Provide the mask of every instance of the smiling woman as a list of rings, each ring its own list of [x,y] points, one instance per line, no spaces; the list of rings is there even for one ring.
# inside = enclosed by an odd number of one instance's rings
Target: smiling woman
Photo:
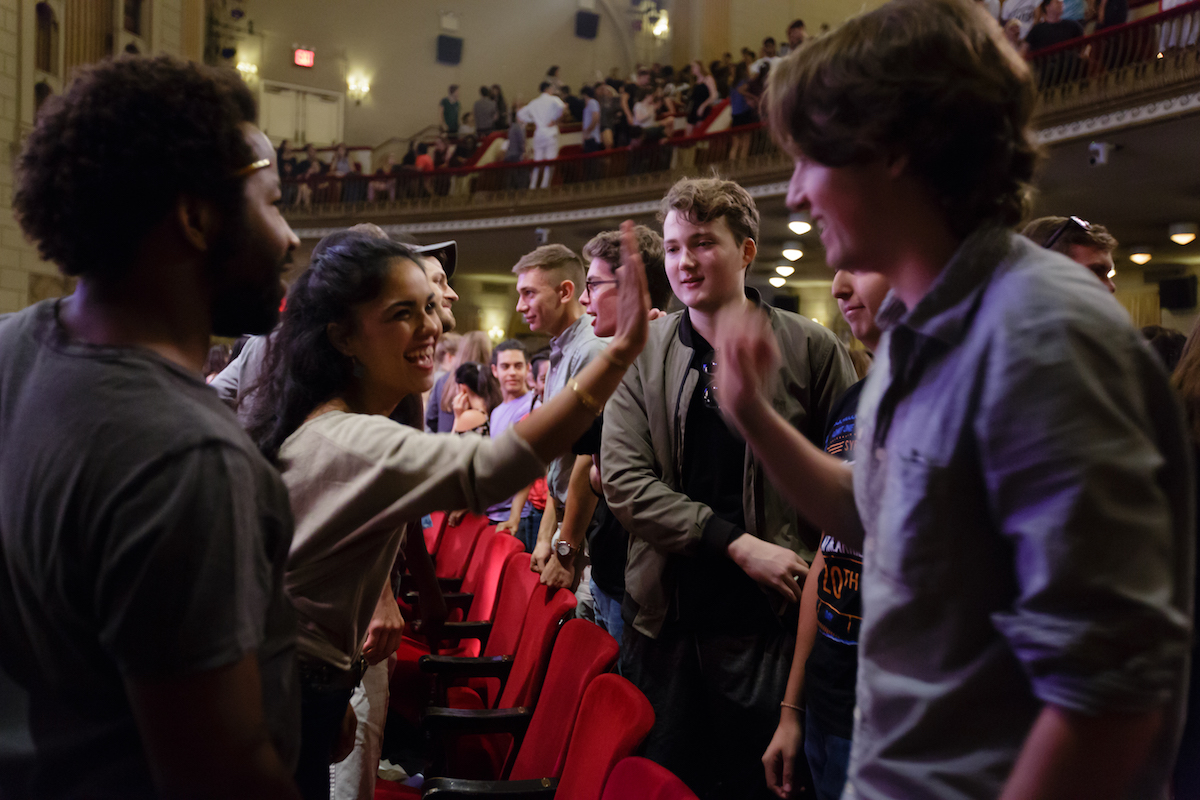
[[[634,265],[619,297],[618,326],[607,354],[578,375],[576,392],[565,392],[495,439],[427,434],[395,423],[387,416],[404,397],[428,390],[432,384],[435,346],[442,329],[431,284],[412,249],[391,241],[356,234],[323,251],[292,286],[280,328],[269,345],[265,380],[249,431],[265,455],[277,463],[289,492],[295,526],[285,577],[287,592],[301,619],[297,644],[301,666],[302,722],[299,783],[306,796],[327,796],[329,754],[346,704],[363,668],[368,623],[387,589],[388,574],[406,540],[406,526],[433,510],[468,508],[478,513],[524,488],[544,472],[544,463],[580,436],[595,417],[594,403],[606,400],[645,341],[648,307],[644,272]],[[419,534],[405,551],[410,561],[428,561]]]

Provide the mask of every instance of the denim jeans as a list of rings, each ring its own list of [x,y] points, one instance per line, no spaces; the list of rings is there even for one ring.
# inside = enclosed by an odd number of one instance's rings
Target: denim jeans
[[[804,750],[809,766],[817,800],[840,800],[846,780],[851,750],[851,740],[825,733],[814,719],[813,715],[808,714],[805,721]]]
[[[606,630],[620,644],[622,640],[624,622],[621,615],[622,598],[614,598],[607,594],[592,581],[591,586],[591,592],[593,600],[595,620],[598,625]]]
[[[544,513],[544,512],[534,509],[528,517],[523,518],[517,532],[517,537],[525,546],[527,552],[532,553],[537,542],[538,533]]]

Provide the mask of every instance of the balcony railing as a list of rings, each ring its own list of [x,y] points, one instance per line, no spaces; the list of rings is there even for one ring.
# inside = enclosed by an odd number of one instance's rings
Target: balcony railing
[[[493,210],[498,207],[559,204],[575,198],[593,200],[641,191],[656,192],[682,175],[708,174],[715,170],[728,178],[785,177],[791,168],[791,159],[774,144],[765,126],[760,123],[702,136],[665,138],[655,143],[566,156],[550,161],[497,162],[483,166],[439,169],[423,172],[410,168],[399,168],[389,175],[367,175],[354,173],[340,177],[323,176],[284,180],[284,206],[289,219],[405,214],[463,209]]]
[[[1039,88],[1038,125],[1043,126],[1069,121],[1086,111],[1098,111],[1127,104],[1135,98],[1139,101],[1169,96],[1200,80],[1200,50],[1197,46],[1197,34],[1200,29],[1200,0],[1132,22],[1104,30],[1035,52],[1028,57]]]

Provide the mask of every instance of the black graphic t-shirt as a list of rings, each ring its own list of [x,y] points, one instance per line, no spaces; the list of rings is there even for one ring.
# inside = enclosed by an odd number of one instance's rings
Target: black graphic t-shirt
[[[805,691],[807,712],[827,734],[849,739],[852,735],[858,653],[857,648],[861,617],[861,590],[862,555],[829,536],[823,536],[820,548],[825,563],[817,585],[817,634],[805,669]],[[850,462],[854,460],[856,409],[864,382],[860,381],[848,389],[833,407],[825,445],[826,451]]]

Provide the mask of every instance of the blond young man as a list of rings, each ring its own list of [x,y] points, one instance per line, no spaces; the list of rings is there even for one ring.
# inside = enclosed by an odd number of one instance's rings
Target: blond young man
[[[579,256],[562,244],[548,244],[540,247],[521,258],[512,270],[517,276],[518,301],[516,310],[523,315],[531,330],[550,336],[550,365],[543,396],[546,401],[568,386],[573,379],[591,360],[602,352],[608,341],[594,335],[591,318],[585,312],[579,300],[585,281],[585,272]],[[572,589],[577,583],[576,559],[598,500],[588,485],[590,458],[567,453],[550,463],[547,473],[548,500],[531,560],[531,569],[541,574],[542,584]],[[558,544],[552,549],[552,541],[559,521],[562,525]]]
[[[606,408],[601,457],[605,498],[630,537],[623,608],[622,671],[647,695],[655,709],[656,723],[646,742],[646,755],[674,771],[704,799],[769,797],[760,760],[777,721],[794,645],[799,585],[817,542],[816,532],[800,526],[795,514],[765,477],[754,456],[722,420],[710,380],[723,356],[714,353],[717,317],[729,311],[759,309],[787,356],[772,385],[772,396],[792,426],[819,443],[832,404],[857,379],[845,349],[831,332],[811,320],[764,305],[757,292],[745,286],[745,274],[756,253],[759,218],[753,199],[736,183],[714,179],[684,179],[670,190],[661,204],[666,273],[673,291],[687,309],[653,321],[648,346]]]

